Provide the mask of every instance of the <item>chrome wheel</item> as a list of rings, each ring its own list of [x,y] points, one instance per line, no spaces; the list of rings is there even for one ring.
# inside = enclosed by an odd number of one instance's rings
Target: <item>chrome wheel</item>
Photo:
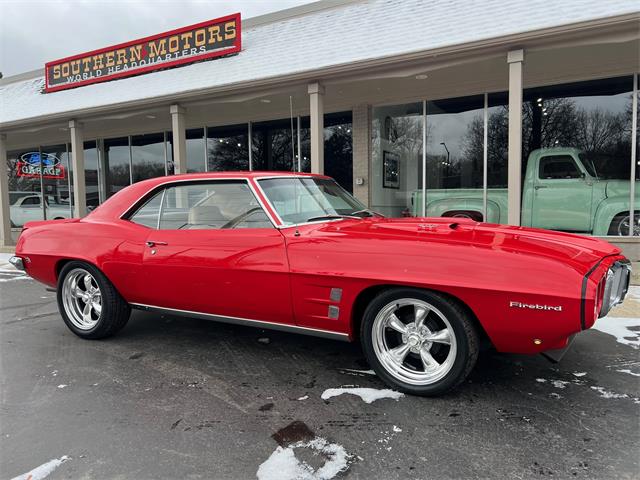
[[[628,236],[630,231],[630,215],[625,215],[620,221],[618,225],[618,232],[617,232],[619,236]],[[634,213],[633,232],[633,236],[640,236],[640,215]]]
[[[377,358],[388,373],[398,380],[413,385],[429,385],[439,381],[447,375],[453,366],[457,351],[457,342],[452,326],[444,314],[434,306],[422,300],[411,298],[402,298],[386,304],[378,313],[374,320],[371,332],[373,349]]]
[[[82,268],[75,268],[66,275],[63,282],[61,295],[65,311],[69,319],[75,327],[81,330],[90,330],[95,327],[100,319],[102,308],[102,295],[98,284],[93,276],[86,270]]]

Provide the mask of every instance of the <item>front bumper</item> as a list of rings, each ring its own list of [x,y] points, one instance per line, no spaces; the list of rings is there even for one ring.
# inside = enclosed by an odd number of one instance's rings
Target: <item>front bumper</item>
[[[631,277],[631,265],[629,261],[625,259],[616,261],[607,271],[605,278],[604,289],[602,300],[602,304],[598,316],[600,318],[606,316],[614,306],[622,303],[628,291]]]
[[[22,257],[13,256],[9,258],[9,263],[14,266],[17,270],[25,271],[24,263]]]

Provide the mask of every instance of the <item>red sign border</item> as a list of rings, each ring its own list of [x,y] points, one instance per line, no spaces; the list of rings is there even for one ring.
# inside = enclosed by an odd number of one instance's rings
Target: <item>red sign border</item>
[[[150,36],[79,54],[48,62],[45,65],[45,92],[49,93],[107,81],[141,74],[157,70],[227,55],[241,52],[241,13],[233,14]],[[233,46],[220,51],[216,51],[152,65],[136,69],[127,70],[110,75],[93,78],[74,83],[50,87],[48,81],[48,71],[50,66],[114,50],[119,49],[173,35],[234,19],[236,20],[237,35]]]

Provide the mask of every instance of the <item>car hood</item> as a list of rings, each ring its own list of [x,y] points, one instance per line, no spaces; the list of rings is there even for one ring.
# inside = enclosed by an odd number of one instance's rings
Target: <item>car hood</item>
[[[621,250],[608,242],[591,237],[532,228],[482,223],[466,219],[435,217],[437,218],[381,218],[357,220],[343,220],[317,226],[318,230],[329,234],[338,233],[349,236],[364,236],[382,239],[387,238],[412,240],[426,242],[446,243],[459,246],[462,244],[537,256],[544,256],[568,263],[585,272],[606,256],[620,254]]]

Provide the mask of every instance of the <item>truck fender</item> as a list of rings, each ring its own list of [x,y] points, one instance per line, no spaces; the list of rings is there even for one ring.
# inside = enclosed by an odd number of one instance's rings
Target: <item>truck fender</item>
[[[445,213],[453,211],[465,211],[476,212],[482,215],[483,209],[483,202],[481,198],[455,198],[455,197],[432,201],[427,203],[427,216],[443,216]],[[500,216],[500,208],[498,204],[491,200],[487,200],[487,218],[483,220],[486,222],[499,222]]]
[[[605,199],[599,204],[594,216],[593,230],[591,234],[598,236],[604,236],[608,235],[609,228],[615,216],[621,213],[629,211],[629,196],[614,196]]]

